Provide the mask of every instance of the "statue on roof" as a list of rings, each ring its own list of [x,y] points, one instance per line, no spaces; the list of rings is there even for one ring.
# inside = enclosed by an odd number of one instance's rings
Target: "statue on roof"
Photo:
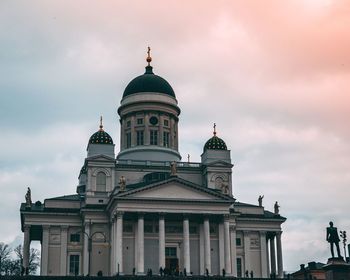
[[[333,226],[333,222],[331,220],[329,223],[330,226],[326,228],[326,240],[330,243],[330,247],[332,258],[334,258],[334,243],[336,246],[338,258],[342,258],[340,251],[339,245],[340,239],[338,235],[337,228]]]
[[[27,207],[31,207],[32,202],[31,197],[31,190],[28,186],[27,191],[25,196],[26,206]]]
[[[170,169],[171,167],[171,174],[169,175],[173,176],[177,176],[177,165],[175,161],[171,162]]]
[[[279,210],[280,206],[277,201],[276,201],[274,205],[274,214],[278,215],[279,214]]]
[[[260,207],[262,207],[262,203],[264,196],[265,195],[260,196],[262,195],[259,195],[258,202]]]
[[[126,178],[123,176],[121,176],[119,181],[120,191],[125,191],[126,185]]]

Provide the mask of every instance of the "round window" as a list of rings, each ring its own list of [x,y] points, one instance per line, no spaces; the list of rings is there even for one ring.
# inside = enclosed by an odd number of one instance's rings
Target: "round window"
[[[158,124],[158,118],[154,116],[152,116],[149,121],[151,123],[149,124],[156,125]]]

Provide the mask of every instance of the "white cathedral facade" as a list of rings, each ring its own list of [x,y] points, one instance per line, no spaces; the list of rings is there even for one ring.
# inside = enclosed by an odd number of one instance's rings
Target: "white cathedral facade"
[[[242,203],[234,197],[232,189],[232,166],[230,153],[224,141],[217,136],[214,127],[214,135],[205,143],[200,163],[183,162],[178,151],[178,125],[180,110],[174,91],[167,81],[153,73],[149,55],[145,73],[132,80],[124,91],[118,111],[120,122],[120,151],[115,157],[115,146],[111,137],[103,128],[102,121],[99,130],[90,137],[87,148],[87,156],[80,172],[76,194],[45,199],[44,203],[32,203],[29,193],[26,202],[21,205],[21,225],[24,236],[23,266],[28,268],[30,242],[38,239],[41,243],[40,275],[126,275],[130,274],[143,275],[151,269],[155,275],[161,270],[167,273],[180,273],[190,275],[220,275],[224,270],[227,276],[243,276],[247,273],[256,277],[267,277],[272,273],[282,278],[283,272],[281,225],[286,219],[278,214],[278,205],[273,213],[265,210],[261,202],[257,205]]]

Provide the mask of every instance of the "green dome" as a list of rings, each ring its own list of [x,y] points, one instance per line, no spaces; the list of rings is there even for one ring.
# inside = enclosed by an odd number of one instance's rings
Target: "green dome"
[[[215,135],[207,141],[204,146],[204,151],[209,150],[227,150],[227,147],[225,142],[220,138]]]
[[[152,66],[146,66],[146,70],[144,74],[139,76],[135,78],[129,83],[125,89],[123,94],[123,98],[132,94],[146,92],[150,92],[161,93],[169,95],[175,98],[176,97],[174,91],[171,86],[166,80],[159,76],[154,74],[152,70]]]
[[[113,145],[113,141],[110,135],[103,130],[101,129],[95,133],[91,136],[89,140],[89,144],[109,144]]]

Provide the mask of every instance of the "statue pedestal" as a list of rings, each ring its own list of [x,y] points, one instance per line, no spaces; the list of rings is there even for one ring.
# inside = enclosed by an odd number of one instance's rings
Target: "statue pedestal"
[[[326,273],[326,280],[346,280],[350,279],[350,264],[345,262],[342,258],[329,258],[327,264],[323,267],[323,271],[324,269]]]

